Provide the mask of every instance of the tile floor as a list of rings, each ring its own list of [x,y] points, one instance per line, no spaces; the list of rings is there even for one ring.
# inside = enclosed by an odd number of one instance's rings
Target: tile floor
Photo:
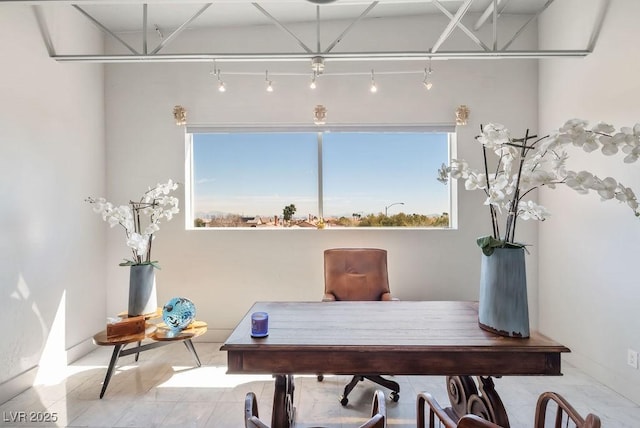
[[[220,343],[195,343],[203,366],[194,369],[192,357],[184,346],[177,344],[141,353],[138,363],[130,356],[121,358],[103,400],[98,397],[112,348],[99,348],[69,366],[63,380],[55,384],[35,386],[0,406],[0,426],[25,427],[59,426],[80,427],[243,427],[244,397],[248,391],[256,392],[261,418],[270,423],[273,380],[270,376],[226,375],[226,353],[219,351]],[[512,427],[532,427],[535,402],[541,392],[552,389],[566,397],[580,413],[594,412],[600,416],[604,427],[640,428],[640,407],[592,379],[565,362],[562,377],[507,377],[496,380],[496,386],[508,411]],[[337,401],[348,376],[326,376],[322,383],[313,376],[300,376],[295,378],[296,427],[324,426],[331,427],[356,427],[367,418],[375,385],[368,382],[361,383],[351,394],[348,406],[343,408]],[[415,396],[420,391],[428,391],[444,404],[447,400],[444,378],[437,376],[420,377],[396,376],[396,380],[402,385],[399,403],[387,402],[388,427],[416,427]],[[39,416],[57,415],[57,423],[11,422],[21,412]]]

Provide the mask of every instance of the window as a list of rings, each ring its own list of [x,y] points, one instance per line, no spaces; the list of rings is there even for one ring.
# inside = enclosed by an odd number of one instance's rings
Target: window
[[[405,129],[399,127],[395,129],[356,130],[307,128],[301,129],[273,129],[244,128],[233,130],[218,128],[188,128],[188,167],[190,171],[190,198],[187,209],[188,222],[195,227],[247,227],[266,228],[303,227],[450,227],[451,200],[449,187],[436,181],[438,167],[449,162],[453,134],[441,130]]]

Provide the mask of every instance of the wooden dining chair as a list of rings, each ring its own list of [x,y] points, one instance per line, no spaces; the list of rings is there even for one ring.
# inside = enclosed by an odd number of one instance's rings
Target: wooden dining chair
[[[378,389],[374,393],[372,403],[371,417],[363,424],[358,427],[360,428],[386,428],[386,407],[384,393]],[[258,406],[255,394],[252,392],[248,392],[245,398],[245,428],[270,428],[269,426],[259,419],[259,415]]]
[[[544,392],[539,396],[536,407],[534,428],[545,428],[546,417],[548,413],[547,409],[550,402],[554,403],[555,412],[550,407],[551,413],[555,413],[554,423],[553,427],[556,428],[575,426],[577,428],[601,428],[601,421],[597,415],[590,413],[584,419],[563,396],[553,392]]]
[[[552,392],[544,392],[539,396],[536,406],[534,428],[601,428],[601,423],[599,417],[591,413],[584,418],[572,407],[570,403],[559,394]],[[506,428],[471,414],[465,415],[459,419],[450,409],[443,409],[434,397],[427,392],[418,393],[417,404],[417,428],[426,428],[426,410],[429,409],[429,428],[436,428],[436,419],[440,426],[447,428]],[[553,425],[546,425],[546,417],[549,410],[554,416]],[[554,404],[554,408],[547,406],[550,402]]]
[[[325,291],[322,302],[345,301],[385,301],[398,300],[392,297],[389,287],[387,263],[387,251],[383,249],[371,248],[336,248],[324,250],[324,273]],[[348,395],[360,381],[366,379],[391,390],[390,397],[394,402],[398,402],[400,388],[398,382],[382,377],[378,372],[366,375],[355,375],[345,387],[339,402],[345,407],[348,403]],[[322,375],[318,375],[318,380],[322,381]]]

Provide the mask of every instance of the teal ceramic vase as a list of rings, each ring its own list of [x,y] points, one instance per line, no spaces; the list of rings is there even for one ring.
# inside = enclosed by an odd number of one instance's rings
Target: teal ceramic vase
[[[489,256],[482,254],[478,320],[480,327],[484,329],[503,336],[525,338],[529,338],[529,322],[525,259],[524,248],[495,248],[494,252]]]

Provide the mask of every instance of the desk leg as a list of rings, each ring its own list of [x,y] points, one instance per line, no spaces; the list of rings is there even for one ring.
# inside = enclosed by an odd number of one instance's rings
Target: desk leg
[[[498,394],[495,390],[495,386],[491,377],[486,377],[478,376],[478,386],[471,376],[449,376],[447,379],[447,388],[452,410],[459,417],[469,413],[477,415],[485,419],[495,423],[505,428],[510,428],[509,420],[503,404]]]
[[[191,353],[195,359],[198,367],[201,367],[201,363],[191,339],[185,339],[184,343],[186,347]]]
[[[274,375],[275,379],[275,389],[272,413],[272,427],[276,427],[289,428],[293,426],[294,416],[294,409],[293,405],[294,393],[294,388],[293,375]]]
[[[120,355],[121,351],[123,347],[122,343],[117,345],[114,345],[114,349],[112,355],[103,383],[103,386],[99,398],[101,399],[106,391],[107,387],[112,376],[115,365]]]

